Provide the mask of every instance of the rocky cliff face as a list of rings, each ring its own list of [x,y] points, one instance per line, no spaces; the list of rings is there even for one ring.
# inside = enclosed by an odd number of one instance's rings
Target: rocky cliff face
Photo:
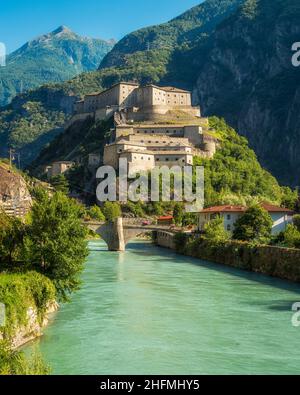
[[[28,189],[25,181],[22,176],[10,169],[10,167],[4,163],[0,163],[0,209],[2,209],[9,214],[14,214],[19,216],[23,216],[29,210],[32,205],[32,199]]]
[[[201,104],[204,115],[216,114],[224,116],[242,134],[246,136],[255,150],[261,162],[265,166],[284,184],[300,185],[300,179],[298,171],[300,164],[300,117],[299,113],[300,99],[300,69],[295,68],[291,61],[292,55],[291,48],[293,43],[300,40],[300,26],[298,22],[300,17],[300,5],[298,1],[266,0],[248,0],[245,7],[241,9],[238,13],[220,25],[210,41],[211,45],[205,56],[205,61],[197,69],[198,78],[194,88],[195,99]]]

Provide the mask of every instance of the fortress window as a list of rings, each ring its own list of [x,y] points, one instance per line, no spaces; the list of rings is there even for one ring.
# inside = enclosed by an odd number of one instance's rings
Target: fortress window
[[[149,157],[148,160],[149,161],[152,159]]]
[[[158,158],[156,158],[156,161],[160,161],[160,159]]]

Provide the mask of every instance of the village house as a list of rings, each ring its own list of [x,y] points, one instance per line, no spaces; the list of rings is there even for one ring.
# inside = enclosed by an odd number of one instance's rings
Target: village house
[[[70,169],[75,165],[75,163],[70,161],[56,161],[58,162],[53,162],[52,165],[48,166],[45,168],[45,172],[48,178],[49,179],[56,176],[63,174]]]
[[[242,206],[227,205],[223,205],[219,206],[211,207],[207,208],[198,213],[198,230],[203,231],[207,223],[219,216],[224,219],[224,227],[226,231],[233,232],[234,230],[235,224],[238,219],[244,214],[248,207]],[[292,223],[293,211],[288,209],[276,206],[266,203],[262,203],[261,206],[263,208],[268,212],[271,217],[273,221],[272,234],[275,235],[280,233],[284,231],[289,223]]]

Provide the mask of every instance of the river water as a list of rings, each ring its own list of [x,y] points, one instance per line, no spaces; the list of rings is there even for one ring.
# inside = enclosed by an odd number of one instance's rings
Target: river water
[[[252,374],[300,374],[300,328],[293,327],[291,323],[292,314],[291,307],[294,302],[300,301],[300,287],[290,283],[205,262],[182,256],[144,242],[131,243],[125,253],[110,253],[101,241],[94,241],[90,244],[90,254],[83,277],[82,289],[72,297],[71,303],[64,305],[54,317],[43,338],[27,347],[29,351],[36,348],[41,352],[45,360],[51,365],[53,374]]]

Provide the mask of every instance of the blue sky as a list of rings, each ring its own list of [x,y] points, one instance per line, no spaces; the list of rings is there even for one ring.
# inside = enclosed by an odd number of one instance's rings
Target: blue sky
[[[29,40],[37,36],[51,31],[62,25],[66,25],[78,34],[92,37],[105,39],[114,38],[118,40],[128,33],[139,28],[167,21],[201,2],[201,0],[82,0],[0,0],[0,42],[5,43],[8,52],[12,52]]]

